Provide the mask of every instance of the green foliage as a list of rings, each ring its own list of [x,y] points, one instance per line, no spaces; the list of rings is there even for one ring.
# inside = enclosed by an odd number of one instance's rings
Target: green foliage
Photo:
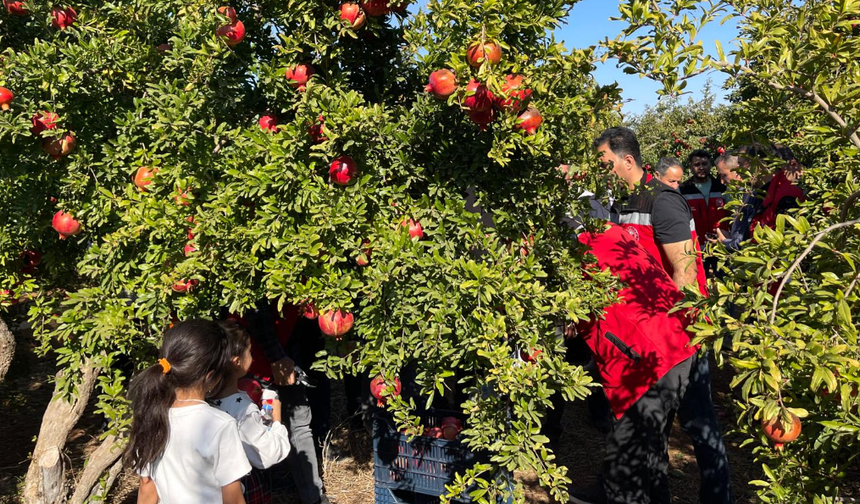
[[[78,22],[62,31],[50,26],[50,6],[29,2],[29,17],[0,16],[0,84],[16,93],[13,107],[0,115],[0,283],[10,298],[31,295],[30,317],[46,352],[53,351],[66,371],[63,384],[73,394],[82,363],[91,358],[101,370],[98,407],[116,433],[130,424],[124,390],[132,372],[153,363],[162,332],[174,317],[215,316],[221,307],[243,313],[259,298],[353,311],[356,325],[343,341],[330,340],[320,365],[333,376],[352,373],[396,375],[407,363],[416,365],[424,401],[449,392],[456,374],[469,397],[461,409],[471,416],[465,442],[492,454],[492,464],[471,469],[466,480],[491,495],[506,488],[502,470],[536,470],[556,498],[565,498],[566,468],[556,466],[538,431],[551,394],[558,392],[571,399],[585,397],[591,383],[581,369],[564,363],[555,330],[556,322],[586,317],[609,300],[610,278],[586,284],[581,274],[582,253],[569,229],[558,224],[564,215],[583,213],[575,196],[587,187],[600,194],[596,175],[571,192],[555,166],[564,161],[582,169],[595,165],[589,142],[610,120],[619,97],[616,87],[598,88],[591,78],[593,49],[567,52],[547,34],[563,20],[572,1],[432,1],[417,14],[373,18],[355,34],[339,21],[335,2],[302,0],[235,5],[247,31],[244,41],[230,49],[214,32],[227,22],[213,2],[119,0],[77,3]],[[462,90],[470,78],[482,79],[497,95],[508,72],[524,75],[545,121],[534,137],[518,131],[516,114],[503,111],[485,133],[471,123],[459,105],[462,93],[441,102],[422,92],[429,73],[443,66],[455,70]],[[46,155],[29,129],[31,117],[42,109],[59,114],[58,128],[41,134],[47,141],[61,130],[75,133],[77,150],[56,161]],[[501,64],[472,69],[465,62],[466,47],[479,38],[498,40],[505,52]],[[328,163],[345,153],[357,160],[360,176],[345,188],[328,182]],[[63,209],[82,222],[82,233],[61,241],[51,227],[51,217]],[[285,70],[304,61],[317,69],[305,92],[298,91],[284,78]],[[489,229],[464,204],[470,188],[497,226]],[[402,427],[416,429],[409,405],[401,397],[389,402]],[[159,169],[146,191],[136,189],[131,177],[143,166]],[[411,218],[423,224],[425,240],[412,240],[399,223]],[[45,259],[32,272],[21,264],[23,250],[41,251]],[[256,119],[267,110],[280,119],[275,133],[261,131]],[[326,140],[315,145],[307,130],[322,115]],[[522,364],[518,349],[536,347],[544,352],[535,364]],[[372,249],[370,266],[355,265],[366,239]],[[192,292],[176,293],[171,286],[191,280],[198,282]],[[189,241],[198,251],[182,253]]]
[[[738,254],[715,250],[724,262],[723,277],[713,283],[711,300],[698,303],[715,325],[703,321],[697,325],[698,340],[711,345],[734,366],[739,427],[762,466],[762,475],[751,482],[763,502],[798,503],[830,503],[847,496],[860,476],[857,455],[860,451],[860,398],[860,348],[857,344],[858,282],[857,266],[860,237],[855,221],[860,215],[851,194],[859,189],[860,143],[856,128],[860,121],[860,96],[855,85],[860,79],[860,2],[779,1],[657,2],[632,0],[621,7],[621,18],[631,26],[620,38],[606,42],[608,53],[627,65],[629,71],[661,80],[666,95],[678,95],[688,77],[710,70],[725,72],[735,89],[730,125],[724,140],[731,146],[773,142],[791,147],[806,165],[801,182],[809,199],[799,209],[779,218],[775,229],[759,229]],[[716,60],[707,56],[696,36],[704,25],[727,16],[736,16],[742,33],[729,54],[718,44]],[[780,451],[762,434],[761,422],[780,417],[785,421],[790,411],[804,419],[801,436]],[[742,172],[745,182],[733,188],[738,196],[782,164],[778,159],[767,159]],[[737,212],[739,201],[729,204]]]

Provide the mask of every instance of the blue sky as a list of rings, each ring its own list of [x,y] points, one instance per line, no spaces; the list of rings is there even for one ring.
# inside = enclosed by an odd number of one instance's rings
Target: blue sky
[[[614,38],[625,25],[621,22],[608,20],[613,16],[618,16],[618,2],[607,0],[583,0],[576,4],[567,20],[567,24],[558,29],[555,34],[557,39],[563,41],[567,48],[592,46],[606,37]],[[625,103],[623,110],[625,114],[641,112],[646,105],[655,105],[658,99],[657,90],[660,86],[649,79],[624,74],[621,69],[617,68],[614,60],[609,60],[604,64],[598,63],[595,77],[601,85],[617,81],[623,89],[623,97],[630,102]],[[714,41],[719,39],[727,53],[732,46],[731,42],[737,35],[737,25],[733,19],[721,26],[715,21],[698,35],[706,50],[716,55]],[[725,80],[721,74],[712,73],[694,78],[689,81],[687,90],[694,99],[701,96],[701,90],[709,78],[712,82],[712,90],[720,99],[726,94],[721,88]]]

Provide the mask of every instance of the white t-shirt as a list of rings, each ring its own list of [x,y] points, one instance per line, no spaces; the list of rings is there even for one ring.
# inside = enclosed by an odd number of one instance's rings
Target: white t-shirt
[[[206,404],[198,404],[191,406],[169,409],[169,433],[167,445],[162,456],[140,474],[154,481],[161,504],[222,504],[222,487],[240,479],[252,470],[239,437],[235,420],[228,415]]]
[[[212,405],[234,418],[238,422],[239,435],[248,459],[253,467],[260,469],[266,469],[284,460],[289,454],[291,447],[286,427],[279,422],[273,422],[270,427],[264,424],[262,411],[250,398],[246,392],[241,391],[237,393],[220,399],[209,400]]]

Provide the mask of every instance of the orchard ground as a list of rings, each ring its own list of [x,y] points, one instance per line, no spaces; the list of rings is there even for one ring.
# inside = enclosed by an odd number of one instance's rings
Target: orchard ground
[[[0,504],[17,503],[17,486],[25,474],[44,409],[51,396],[53,385],[48,379],[56,372],[53,357],[41,358],[34,353],[36,344],[26,326],[12,323],[18,344],[18,350],[6,380],[0,387],[0,445],[5,448],[0,451]],[[342,383],[336,381],[333,385],[333,412],[332,425],[338,426],[332,436],[337,451],[349,455],[325,462],[324,477],[329,496],[334,504],[373,504],[372,446],[370,437],[363,433],[350,439],[346,434],[346,414]],[[579,402],[568,406],[565,413],[560,463],[569,468],[569,476],[578,487],[595,483],[603,450],[603,438],[588,422],[584,403]],[[692,447],[676,424],[672,437],[670,449],[670,476],[675,503],[697,503],[698,471]],[[755,503],[755,494],[746,482],[760,477],[760,468],[754,464],[749,450],[739,448],[742,437],[727,433],[726,438],[732,464],[733,480],[739,504]],[[68,454],[77,468],[87,454],[97,447],[102,422],[92,405],[70,436]],[[735,424],[729,388],[731,370],[714,367],[714,395],[719,417],[725,429]],[[108,499],[110,504],[133,504],[136,500],[137,481],[135,475],[127,471],[116,484]],[[549,496],[538,487],[536,475],[520,474],[519,478],[527,486],[527,503],[551,503]],[[287,493],[275,500],[275,504],[299,504],[297,496]],[[860,497],[860,483],[852,494]]]

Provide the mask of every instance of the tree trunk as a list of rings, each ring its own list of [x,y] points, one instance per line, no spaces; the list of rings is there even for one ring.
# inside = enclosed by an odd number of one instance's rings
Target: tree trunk
[[[0,383],[2,383],[14,357],[16,345],[15,339],[13,334],[3,319],[0,317]]]
[[[62,493],[55,495],[52,491],[58,483],[61,490],[63,486],[61,469],[59,475],[55,472],[45,472],[43,468],[48,467],[54,456],[61,461],[61,456],[69,433],[83,414],[96,381],[99,371],[90,360],[83,364],[81,379],[77,388],[77,397],[71,398],[71,402],[59,397],[60,391],[56,387],[51,401],[46,409],[25,481],[22,499],[23,504],[55,504],[61,501]],[[59,382],[62,375],[61,371],[57,376]],[[60,478],[59,483],[53,478]]]
[[[109,435],[101,444],[87,459],[86,466],[77,482],[71,499],[69,504],[83,504],[94,493],[100,491],[102,487],[99,483],[105,472],[115,464],[122,454],[122,444],[117,442],[117,436]]]
[[[122,458],[119,458],[109,470],[105,481],[101,484],[99,484],[91,491],[89,496],[90,502],[105,502],[107,496],[117,478],[121,473],[124,466]]]

